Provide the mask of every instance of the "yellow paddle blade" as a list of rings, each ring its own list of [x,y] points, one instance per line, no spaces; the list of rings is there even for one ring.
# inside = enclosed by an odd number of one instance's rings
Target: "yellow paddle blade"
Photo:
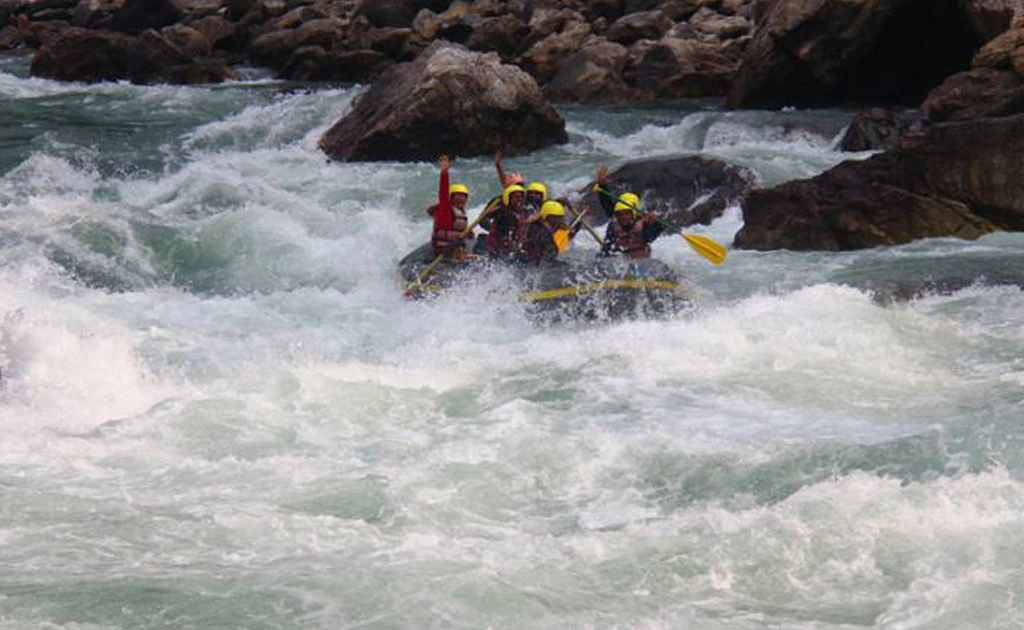
[[[689,245],[700,255],[715,265],[719,265],[726,259],[727,253],[725,246],[706,236],[688,234],[680,232]]]
[[[563,253],[569,249],[570,239],[569,230],[564,228],[556,231],[552,236],[553,239],[558,249],[559,253]]]

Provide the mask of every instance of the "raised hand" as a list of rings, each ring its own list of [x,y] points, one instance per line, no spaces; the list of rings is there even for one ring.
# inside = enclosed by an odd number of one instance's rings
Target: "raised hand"
[[[443,154],[439,157],[437,162],[442,172],[445,172],[449,170],[451,165],[451,159],[446,155]]]
[[[501,168],[503,165],[503,154],[501,150],[497,150],[494,155],[494,163],[496,167]]]
[[[603,185],[607,181],[609,173],[607,165],[600,165],[597,170],[597,182]]]

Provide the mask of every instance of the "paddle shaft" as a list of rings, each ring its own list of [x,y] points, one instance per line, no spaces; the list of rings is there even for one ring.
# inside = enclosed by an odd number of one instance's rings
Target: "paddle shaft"
[[[576,210],[566,204],[569,209],[576,217],[573,224],[582,223],[583,225],[599,245],[602,249],[604,246],[604,241],[584,217],[584,215],[575,211]]]

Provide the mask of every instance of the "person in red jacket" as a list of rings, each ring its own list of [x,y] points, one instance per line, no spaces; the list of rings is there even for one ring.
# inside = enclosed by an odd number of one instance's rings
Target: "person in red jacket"
[[[443,254],[453,258],[462,258],[465,254],[465,241],[469,234],[464,234],[469,223],[465,210],[468,199],[468,188],[462,184],[449,185],[449,172],[451,161],[445,154],[438,159],[440,170],[438,193],[438,203],[427,209],[428,214],[433,217],[433,225],[431,242],[435,256]]]

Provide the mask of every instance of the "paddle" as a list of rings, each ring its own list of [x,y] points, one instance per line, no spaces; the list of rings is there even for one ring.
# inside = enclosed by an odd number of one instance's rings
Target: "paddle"
[[[581,222],[602,249],[604,246],[604,241],[584,217],[584,214],[579,214],[568,204],[565,205],[569,210],[576,217],[573,224]]]
[[[555,244],[558,249],[559,253],[563,253],[569,249],[573,231],[582,220],[583,222],[584,214],[578,214],[568,228],[562,227],[558,229],[552,234],[552,238]],[[574,216],[577,213],[573,212]]]
[[[727,253],[725,246],[706,236],[701,235],[689,234],[679,230],[677,233],[681,235],[691,247],[696,252],[714,265],[719,265],[726,259]],[[597,192],[604,195],[609,198],[625,204],[635,211],[640,211],[635,205],[601,188],[597,188]],[[666,224],[658,218],[659,223]]]
[[[406,286],[405,295],[410,295],[414,290],[419,288],[422,284],[433,272],[445,256],[443,252],[435,257],[418,275],[417,279]],[[460,235],[460,239],[464,239],[471,234],[473,230],[494,208],[485,208],[477,217]]]

